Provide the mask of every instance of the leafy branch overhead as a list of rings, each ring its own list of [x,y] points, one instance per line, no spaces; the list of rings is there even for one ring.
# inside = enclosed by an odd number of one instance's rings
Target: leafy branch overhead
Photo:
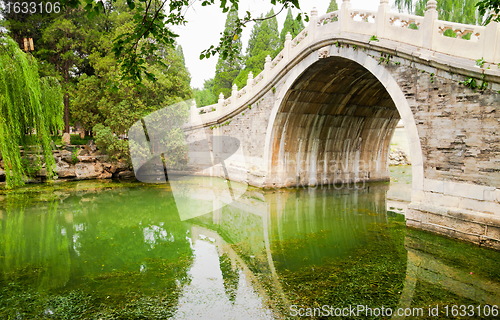
[[[196,2],[201,2],[202,6],[216,5],[216,0],[126,0],[126,5],[134,12],[133,19],[133,27],[127,32],[119,36],[113,40],[113,51],[122,69],[124,78],[140,82],[144,76],[150,80],[155,80],[155,75],[147,70],[145,61],[154,59],[157,63],[162,64],[161,59],[155,59],[154,52],[164,45],[173,46],[178,35],[169,28],[173,26],[187,24],[185,16],[188,9]],[[273,17],[259,18],[253,18],[248,10],[243,17],[236,20],[234,29],[221,33],[220,43],[211,46],[200,54],[201,59],[208,58],[218,53],[223,59],[232,59],[238,55],[239,47],[234,45],[235,40],[240,38],[244,27],[249,23],[271,18]],[[101,1],[89,0],[83,0],[85,10],[89,18],[108,13],[118,0]],[[231,10],[238,10],[239,0],[220,0],[219,5],[222,13],[227,13]],[[300,9],[299,0],[269,0],[272,5],[282,5],[282,10],[286,8],[295,8]],[[80,4],[80,0],[62,0],[61,2],[68,7],[77,8]],[[296,19],[301,20],[303,15],[307,21],[307,15],[299,14]]]
[[[478,10],[481,15],[486,17],[484,24],[487,24],[491,22],[491,21],[500,22],[500,0],[482,0],[477,3]]]

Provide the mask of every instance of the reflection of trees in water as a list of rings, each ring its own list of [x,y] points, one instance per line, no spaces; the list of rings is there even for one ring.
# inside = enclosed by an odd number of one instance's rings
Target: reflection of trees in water
[[[63,286],[67,283],[70,277],[70,254],[69,245],[70,241],[66,235],[64,226],[58,224],[62,220],[58,212],[58,203],[53,200],[39,204],[42,213],[34,214],[28,209],[31,204],[30,198],[15,197],[11,198],[7,196],[5,201],[6,205],[0,224],[1,229],[0,236],[0,265],[6,281],[10,277],[17,278],[19,272],[24,276],[28,275],[33,278],[34,282],[28,285],[48,289]]]
[[[219,258],[220,269],[222,273],[223,281],[224,286],[226,294],[231,302],[234,303],[236,297],[236,293],[238,288],[239,278],[239,273],[237,268],[233,266],[229,257],[225,252],[224,254],[220,255]]]
[[[122,188],[110,190],[77,190],[74,183],[69,190],[57,190],[51,194],[64,193],[60,197],[34,193],[4,195],[4,209],[0,218],[0,265],[3,284],[10,283],[14,285],[0,293],[5,313],[0,316],[9,316],[9,310],[15,313],[18,307],[6,304],[10,297],[32,294],[32,301],[26,301],[29,316],[33,317],[47,301],[66,301],[74,295],[74,289],[91,295],[93,304],[103,304],[104,309],[127,309],[128,304],[137,304],[151,295],[156,295],[155,308],[163,309],[162,314],[171,313],[175,308],[180,288],[189,282],[187,272],[192,263],[193,256],[189,241],[186,237],[188,230],[187,224],[180,222],[173,200],[166,191],[158,188]],[[60,298],[52,299],[38,294],[49,290]],[[30,303],[34,310],[29,310]],[[146,301],[145,305],[152,304]]]
[[[178,303],[181,289],[189,283],[188,271],[194,260],[188,236],[193,234],[193,226],[197,224],[216,231],[220,236],[202,231],[216,240],[225,293],[233,304],[237,299],[241,276],[245,278],[277,315],[288,315],[290,303],[308,306],[325,304],[336,306],[363,304],[371,306],[427,306],[436,302],[462,304],[466,302],[493,303],[498,297],[498,252],[478,249],[470,245],[421,232],[405,229],[403,216],[386,213],[384,187],[369,186],[370,190],[347,191],[322,188],[264,192],[253,190],[239,200],[215,213],[193,219],[186,223],[180,221],[172,198],[161,188],[98,190],[56,190],[36,196],[32,193],[3,195],[0,224],[0,318],[7,318],[19,312],[25,318],[36,318],[48,308],[55,312],[62,305],[75,305],[85,312],[124,318],[171,317]],[[51,295],[44,296],[39,293],[49,289]]]

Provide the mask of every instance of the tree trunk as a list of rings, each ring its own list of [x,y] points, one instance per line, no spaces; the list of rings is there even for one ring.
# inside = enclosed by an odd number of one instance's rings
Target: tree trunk
[[[65,93],[64,98],[64,131],[65,133],[69,133],[70,132],[69,115],[69,94],[67,93]]]

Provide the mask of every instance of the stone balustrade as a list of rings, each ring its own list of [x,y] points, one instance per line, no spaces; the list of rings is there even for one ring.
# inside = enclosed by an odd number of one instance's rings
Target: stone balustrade
[[[442,54],[465,59],[475,60],[482,59],[489,65],[497,68],[500,63],[500,23],[492,22],[486,26],[469,25],[438,20],[435,0],[428,1],[427,8],[424,17],[390,11],[386,0],[381,0],[378,11],[358,10],[351,9],[349,0],[343,0],[340,10],[319,16],[315,10],[311,13],[309,25],[293,39],[288,36],[283,49],[272,61],[269,56],[266,61],[264,70],[254,78],[250,78],[245,87],[241,89],[233,88],[231,97],[225,99],[221,96],[218,103],[200,108],[193,106],[191,112],[193,116],[200,115],[203,123],[213,123],[225,115],[233,114],[237,109],[248,104],[256,94],[266,88],[286,66],[292,60],[308,48],[318,43],[332,39],[347,40],[351,39],[376,44],[386,42],[405,44],[427,51],[429,59],[432,54]]]

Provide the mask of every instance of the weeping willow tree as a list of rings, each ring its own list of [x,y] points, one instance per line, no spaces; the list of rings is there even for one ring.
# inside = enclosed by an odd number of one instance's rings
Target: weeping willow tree
[[[0,37],[0,152],[3,158],[6,176],[7,187],[12,188],[23,184],[29,172],[29,162],[35,161],[41,166],[45,165],[47,177],[51,179],[54,175],[55,161],[52,153],[50,133],[62,128],[63,106],[62,93],[58,81],[53,78],[39,78],[37,61],[30,55],[23,52],[15,41],[6,37]],[[20,146],[25,146],[25,152],[29,147],[35,156],[28,159],[26,151],[23,157],[20,150]]]
[[[437,0],[437,10],[439,15],[439,19],[447,21],[469,24],[479,24],[482,20],[482,16],[476,7],[479,0]],[[423,16],[425,12],[428,0],[395,0],[396,6],[402,11],[407,10],[411,13]]]

